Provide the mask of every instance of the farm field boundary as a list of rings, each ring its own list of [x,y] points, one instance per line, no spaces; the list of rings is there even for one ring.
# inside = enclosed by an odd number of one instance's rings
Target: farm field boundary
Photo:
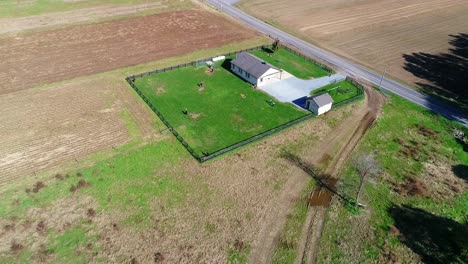
[[[202,59],[165,68],[133,75],[127,77],[126,80],[130,85],[138,94],[143,100],[161,120],[178,140],[196,160],[202,163],[215,158],[226,153],[261,139],[299,123],[316,116],[312,114],[308,114],[285,123],[258,134],[236,143],[217,150],[211,153],[203,153],[203,156],[196,153],[190,145],[176,130],[167,120],[159,110],[150,101],[136,85],[134,80],[151,75],[166,72],[190,66],[198,66],[203,65],[213,57]],[[307,60],[329,72],[334,72],[331,68],[323,64],[319,63],[308,57],[286,46],[281,47],[291,52],[302,57]],[[228,57],[243,52],[255,51],[256,50],[268,48],[270,46],[264,45],[228,53],[219,56],[227,56]]]

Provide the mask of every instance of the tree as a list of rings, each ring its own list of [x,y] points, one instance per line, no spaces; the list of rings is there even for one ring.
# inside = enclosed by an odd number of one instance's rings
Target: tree
[[[380,174],[381,170],[380,166],[374,155],[369,153],[359,153],[352,161],[352,163],[359,175],[359,183],[356,200],[357,204],[362,205],[359,201],[363,186],[366,180],[370,177],[375,177]]]
[[[272,47],[272,51],[275,52],[279,49],[281,45],[279,40],[277,39],[273,42]]]

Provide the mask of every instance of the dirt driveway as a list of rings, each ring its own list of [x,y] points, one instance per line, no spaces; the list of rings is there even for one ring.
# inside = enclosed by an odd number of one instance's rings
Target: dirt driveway
[[[340,173],[344,165],[366,132],[371,126],[378,116],[384,101],[384,96],[372,88],[366,86],[366,99],[365,104],[354,112],[355,113],[343,122],[324,140],[319,148],[323,150],[320,154],[309,160],[313,164],[324,167],[325,174],[331,175],[334,184],[340,177]],[[305,225],[304,225],[302,241],[298,249],[296,263],[315,263],[317,254],[317,250],[323,227],[326,209],[330,203],[325,204],[311,205],[309,209]]]
[[[383,98],[379,93],[372,89],[366,89],[367,96],[364,102],[352,105],[351,115],[341,120],[339,125],[327,133],[322,136],[319,143],[310,148],[301,156],[305,162],[319,166],[325,169],[325,172],[332,175],[337,175],[344,163],[356,146],[377,115],[383,102]],[[287,168],[296,172],[295,177],[290,177],[286,183],[286,186],[277,199],[284,202],[276,204],[276,211],[267,218],[263,219],[264,223],[258,233],[255,239],[256,243],[252,247],[252,251],[249,258],[249,263],[271,263],[273,253],[279,238],[280,233],[286,222],[289,213],[297,200],[297,194],[301,192],[306,184],[310,180],[310,176],[296,166],[289,164]],[[324,207],[318,207],[321,211],[310,210],[307,218],[302,241],[299,247],[298,259],[302,261],[302,255],[304,251],[314,251],[315,246],[319,240],[325,211]],[[330,112],[327,116],[327,119],[333,119],[334,112]],[[317,135],[322,134],[317,131]],[[316,230],[320,232],[311,232]],[[322,151],[314,151],[318,149]]]

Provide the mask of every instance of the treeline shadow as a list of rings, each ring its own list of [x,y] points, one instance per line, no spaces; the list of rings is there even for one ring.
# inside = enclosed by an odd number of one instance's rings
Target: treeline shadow
[[[399,240],[407,246],[421,257],[423,262],[428,263],[468,263],[468,227],[466,223],[462,224],[450,219],[438,216],[426,211],[408,206],[394,206],[389,209],[389,213],[393,218],[395,222],[395,226],[400,232]]]
[[[462,33],[454,35],[450,35],[451,39],[449,43],[452,47],[448,53],[432,54],[422,52],[403,55],[405,62],[404,69],[411,73],[417,77],[427,81],[428,82],[417,82],[416,84],[429,94],[438,94],[442,96],[456,100],[457,104],[466,111],[468,110],[468,34]]]

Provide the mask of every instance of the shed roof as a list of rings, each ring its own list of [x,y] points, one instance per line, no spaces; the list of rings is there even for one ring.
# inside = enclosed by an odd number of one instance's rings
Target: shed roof
[[[328,93],[318,95],[309,97],[307,100],[310,100],[314,101],[317,106],[320,107],[324,106],[328,104],[333,103],[333,99],[332,98]]]
[[[245,71],[256,78],[260,77],[270,69],[272,68],[278,70],[277,68],[260,59],[257,57],[246,52],[240,52],[242,53],[238,54],[237,58],[231,61],[231,64],[233,64]]]

